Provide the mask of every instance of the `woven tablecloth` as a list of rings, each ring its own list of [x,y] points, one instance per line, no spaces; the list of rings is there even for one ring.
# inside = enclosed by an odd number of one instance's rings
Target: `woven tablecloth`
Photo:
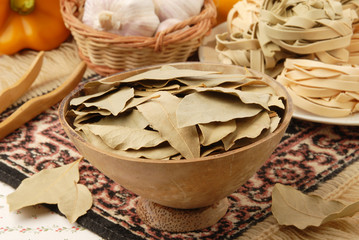
[[[282,140],[272,155],[253,177],[248,180],[242,187],[228,197],[230,205],[227,213],[219,222],[211,227],[199,231],[184,233],[172,233],[156,230],[144,224],[136,214],[136,204],[138,196],[109,179],[87,161],[80,162],[80,183],[86,185],[93,194],[94,204],[87,214],[78,219],[78,224],[92,231],[105,239],[281,239],[285,238],[324,239],[323,236],[333,236],[333,239],[352,239],[356,236],[359,240],[358,216],[337,220],[324,225],[318,228],[310,228],[300,231],[293,227],[282,227],[277,224],[271,213],[271,193],[275,183],[281,183],[295,187],[305,193],[316,193],[327,199],[340,199],[347,201],[359,200],[359,127],[327,125],[292,119],[287,131]],[[57,104],[0,141],[0,180],[15,188],[19,185],[22,180],[43,169],[58,167],[72,162],[81,156],[66,135],[58,119]],[[0,115],[0,122],[8,116],[17,108],[13,108]],[[47,206],[56,211],[56,205]],[[95,76],[91,80],[99,78]]]

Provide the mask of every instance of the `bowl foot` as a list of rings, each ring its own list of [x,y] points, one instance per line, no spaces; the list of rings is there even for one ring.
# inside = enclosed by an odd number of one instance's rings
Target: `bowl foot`
[[[228,199],[225,198],[214,204],[210,206],[201,208],[191,209],[179,209],[168,207],[161,205],[140,197],[137,205],[136,210],[138,215],[144,223],[154,228],[170,232],[185,232],[203,229],[211,226],[218,222],[226,213],[229,205]]]

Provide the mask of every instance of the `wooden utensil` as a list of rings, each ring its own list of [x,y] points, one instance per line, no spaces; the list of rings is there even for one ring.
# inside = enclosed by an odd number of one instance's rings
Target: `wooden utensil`
[[[5,137],[12,132],[36,116],[55,104],[61,100],[73,90],[78,84],[81,80],[84,73],[86,69],[86,64],[83,62],[81,62],[74,71],[65,82],[56,89],[46,94],[32,99],[28,101],[18,108],[15,112],[2,122],[0,124],[0,139]],[[35,70],[31,71],[26,78],[26,79],[36,78],[38,70],[41,60],[35,62],[34,66]],[[7,92],[12,92],[16,91],[16,88],[13,88]],[[0,97],[0,100],[4,98],[3,93]],[[25,84],[20,84],[23,89],[25,86]],[[27,80],[25,81],[27,84]],[[8,101],[11,105],[10,101]]]
[[[0,94],[0,103],[1,101],[0,110],[0,114],[10,106],[27,91],[32,84],[35,80],[39,73],[40,72],[43,61],[44,52],[42,51],[38,53],[38,54],[27,72],[15,83],[9,87],[3,90]]]

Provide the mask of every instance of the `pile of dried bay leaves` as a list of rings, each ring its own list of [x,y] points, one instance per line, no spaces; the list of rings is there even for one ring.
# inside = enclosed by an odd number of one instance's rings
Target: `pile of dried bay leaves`
[[[206,71],[186,69],[178,69],[172,66],[165,65],[160,68],[151,70],[123,79],[116,80],[116,76],[92,82],[88,82],[81,91],[81,95],[70,100],[70,108],[67,114],[75,130],[91,144],[106,151],[127,157],[171,160],[172,159],[192,159],[226,151],[246,145],[274,131],[279,125],[285,109],[285,98],[277,94],[261,77],[252,75],[249,71],[245,74],[224,74],[214,71]]]

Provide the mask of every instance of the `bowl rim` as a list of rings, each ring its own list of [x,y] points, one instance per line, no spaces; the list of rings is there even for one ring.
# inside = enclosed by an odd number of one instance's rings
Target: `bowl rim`
[[[220,153],[210,155],[203,157],[189,159],[171,160],[136,158],[129,157],[109,152],[108,152],[89,143],[72,128],[66,119],[66,113],[71,99],[83,89],[83,85],[75,89],[62,100],[59,106],[58,111],[60,122],[66,132],[67,132],[79,140],[89,148],[108,156],[122,160],[134,162],[162,164],[176,164],[180,163],[182,164],[206,161],[214,160],[236,154],[258,145],[268,140],[287,128],[292,118],[293,112],[293,102],[291,97],[285,87],[270,76],[255,70],[236,65],[230,65],[218,63],[185,62],[178,62],[176,63],[169,63],[159,64],[138,68],[132,69],[118,73],[113,74],[95,81],[101,80],[127,73],[132,73],[158,68],[164,65],[169,65],[173,66],[180,65],[194,65],[192,64],[200,65],[225,66],[229,66],[240,69],[245,69],[255,74],[264,76],[273,84],[280,88],[285,95],[285,109],[283,117],[279,126],[270,134],[242,147],[241,147]]]

